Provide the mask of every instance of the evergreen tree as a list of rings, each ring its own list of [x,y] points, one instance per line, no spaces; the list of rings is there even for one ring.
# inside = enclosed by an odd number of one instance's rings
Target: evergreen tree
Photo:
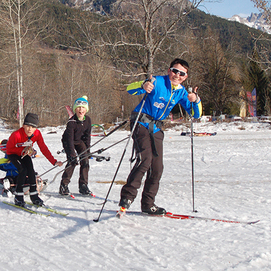
[[[253,50],[253,60],[250,61],[249,66],[249,81],[250,79],[252,89],[256,88],[257,96],[257,114],[258,116],[262,115],[266,115],[270,114],[270,91],[268,78],[265,71],[261,68],[260,64],[260,60],[258,52],[256,46],[255,46]]]

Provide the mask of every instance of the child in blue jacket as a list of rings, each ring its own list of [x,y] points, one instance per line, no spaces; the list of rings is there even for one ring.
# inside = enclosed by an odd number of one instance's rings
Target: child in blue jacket
[[[4,178],[0,179],[1,184],[3,184],[4,180],[8,181],[10,184],[10,189],[12,193],[14,189],[15,190],[16,183],[16,179],[18,175],[18,171],[16,167],[11,163],[7,156],[6,152],[6,148],[7,140],[5,139],[1,141],[0,150],[5,154],[4,158],[1,158],[0,161],[0,170],[6,172],[6,176]]]

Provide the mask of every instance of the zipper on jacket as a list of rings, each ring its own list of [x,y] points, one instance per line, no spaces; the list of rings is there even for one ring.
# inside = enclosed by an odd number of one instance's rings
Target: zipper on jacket
[[[174,92],[173,91],[171,86],[171,95],[169,100],[166,106],[164,111],[160,117],[157,119],[160,120],[165,113],[167,109],[172,97]]]

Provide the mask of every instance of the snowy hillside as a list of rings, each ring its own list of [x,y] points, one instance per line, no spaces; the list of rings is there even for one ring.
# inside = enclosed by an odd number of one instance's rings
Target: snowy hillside
[[[270,250],[271,230],[271,127],[269,123],[252,123],[233,122],[220,124],[206,123],[194,123],[194,132],[217,132],[216,136],[194,137],[195,189],[195,206],[197,213],[192,213],[191,172],[191,141],[189,137],[179,135],[183,131],[189,131],[185,126],[180,125],[165,132],[164,149],[164,170],[156,203],[173,213],[240,221],[248,221],[261,220],[257,224],[251,225],[210,221],[194,219],[178,220],[168,218],[144,216],[139,214],[129,214],[120,220],[115,218],[121,185],[125,181],[130,169],[131,142],[117,176],[99,222],[94,224],[93,219],[97,218],[102,206],[103,200],[83,197],[78,194],[78,168],[69,187],[75,198],[63,198],[58,195],[60,176],[40,195],[46,204],[63,212],[70,213],[66,218],[52,213],[50,217],[33,215],[3,204],[3,200],[13,202],[12,198],[0,196],[1,249],[0,270],[42,271],[106,270],[178,271],[211,270],[266,271],[271,269],[271,254]],[[98,197],[105,197],[125,146],[125,141],[102,153],[111,157],[110,161],[97,162],[93,159],[90,160],[90,188]],[[46,143],[55,157],[63,161],[66,159],[64,154],[57,155],[57,151],[63,149],[60,142],[64,127],[48,128],[41,129]],[[97,144],[92,151],[109,146],[128,135],[128,131],[117,131]],[[41,174],[52,167],[36,147],[40,157],[33,159],[36,171]],[[131,211],[140,211],[140,192],[131,207]],[[6,138],[12,133],[0,124],[0,139]],[[48,172],[44,177],[52,180],[60,168]],[[92,136],[92,144],[101,138]]]
[[[251,15],[249,17],[245,18],[240,17],[239,15],[235,15],[230,18],[229,20],[232,21],[236,21],[240,23],[244,24],[252,28],[254,28],[260,30],[269,34],[271,34],[271,28],[270,24],[267,23],[266,19],[262,13],[258,14],[254,13],[251,13]]]

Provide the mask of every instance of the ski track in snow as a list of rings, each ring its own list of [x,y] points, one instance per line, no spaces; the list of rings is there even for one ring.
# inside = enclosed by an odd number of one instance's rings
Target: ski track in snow
[[[131,270],[145,271],[162,270],[200,271],[215,270],[239,270],[237,271],[271,270],[270,234],[271,210],[271,179],[270,175],[271,165],[271,133],[270,124],[237,122],[217,124],[207,123],[194,123],[194,132],[217,132],[217,136],[194,137],[195,195],[195,206],[198,213],[192,213],[191,162],[191,138],[180,136],[182,130],[187,130],[181,125],[165,132],[164,149],[164,170],[156,203],[173,213],[221,219],[244,221],[261,220],[255,225],[236,224],[190,219],[183,220],[128,214],[121,220],[114,218],[119,204],[110,201],[106,203],[98,224],[94,222],[102,209],[103,200],[79,196],[78,191],[78,169],[76,169],[69,189],[75,195],[75,199],[59,197],[58,192],[61,174],[41,195],[47,205],[69,214],[66,218],[56,214],[46,217],[30,214],[3,204],[2,200],[14,201],[6,197],[0,196],[1,253],[0,270],[44,271],[53,270]],[[94,158],[90,160],[90,188],[97,196],[105,197],[107,193],[124,148],[126,140],[101,155],[112,157],[110,161],[96,162]],[[65,154],[56,155],[57,151],[62,149],[61,138],[65,127],[49,128],[41,129],[46,143],[55,157],[62,161],[66,160]],[[130,170],[130,159],[132,143],[130,143],[116,179],[109,196],[111,200],[118,201],[121,188],[117,181],[125,181]],[[128,131],[117,131],[96,145],[92,151],[109,146],[128,135]],[[34,145],[41,157],[33,159],[35,170],[41,174],[52,167],[39,150],[38,146]],[[131,211],[140,211],[141,189],[131,207]],[[0,124],[0,139],[6,138],[12,133]],[[44,179],[52,180],[60,167],[44,175]],[[100,139],[93,137],[92,143]],[[55,134],[48,134],[52,129]]]

